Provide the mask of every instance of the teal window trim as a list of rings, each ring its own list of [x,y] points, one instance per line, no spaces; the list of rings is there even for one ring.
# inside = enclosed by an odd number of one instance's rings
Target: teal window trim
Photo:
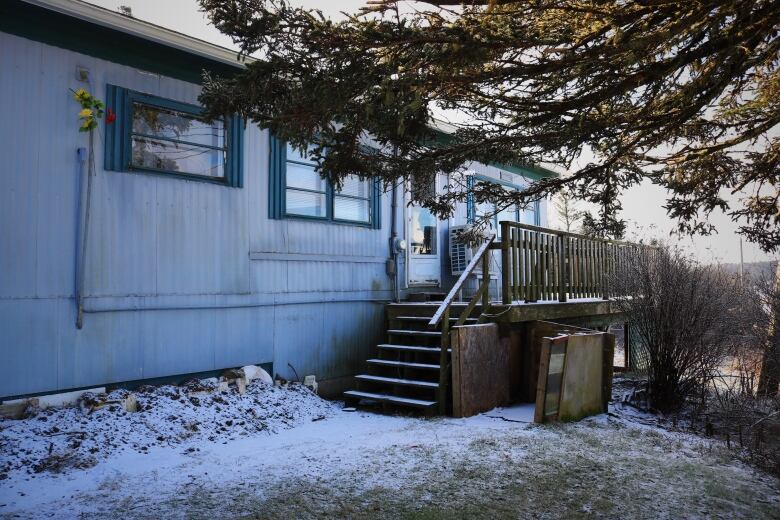
[[[375,229],[381,229],[381,208],[382,186],[381,180],[374,178],[368,199],[369,205],[369,222],[344,219],[334,217],[334,203],[336,196],[364,201],[367,198],[337,194],[329,182],[326,186],[326,216],[315,216],[287,213],[286,208],[286,194],[287,188],[286,171],[288,162],[299,163],[295,161],[287,161],[287,144],[271,135],[270,140],[269,175],[269,218],[277,220],[288,219],[332,223],[364,227]],[[317,190],[309,190],[302,188],[291,188],[295,190],[316,193],[324,193]]]
[[[106,108],[114,111],[116,118],[114,123],[106,125],[104,166],[106,170],[126,172],[143,173],[211,183],[230,187],[243,188],[243,165],[244,127],[243,120],[237,116],[227,116],[224,122],[226,144],[224,148],[172,139],[166,140],[182,144],[193,144],[200,147],[225,151],[224,177],[220,178],[147,167],[131,166],[131,157],[132,135],[144,136],[144,134],[132,134],[133,103],[137,102],[154,107],[173,110],[198,117],[203,113],[203,107],[139,92],[108,84],[106,96]]]

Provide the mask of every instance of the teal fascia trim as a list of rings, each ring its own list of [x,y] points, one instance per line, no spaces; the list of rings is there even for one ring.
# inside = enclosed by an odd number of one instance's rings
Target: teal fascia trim
[[[552,170],[535,165],[518,165],[510,163],[505,164],[501,163],[490,163],[489,165],[503,170],[512,173],[534,180],[538,180],[543,178],[558,177],[558,173]],[[436,143],[449,144],[453,142],[454,136],[443,131],[431,128],[435,136],[434,144]]]
[[[109,61],[193,83],[200,85],[204,69],[222,76],[231,76],[244,69],[240,64],[232,65],[149,40],[58,12],[18,0],[3,0],[0,4],[0,31]]]
[[[523,189],[520,185],[506,181],[502,179],[490,177],[484,175],[476,174],[471,177],[477,181],[482,181],[497,184],[517,190]]]

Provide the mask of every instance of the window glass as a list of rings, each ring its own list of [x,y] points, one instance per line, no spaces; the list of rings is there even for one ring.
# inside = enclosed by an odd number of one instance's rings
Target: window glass
[[[132,108],[131,152],[130,165],[134,167],[220,178],[225,177],[226,149],[224,121],[216,121],[210,124],[198,119],[196,115],[134,102]]]
[[[367,200],[335,196],[334,201],[334,218],[342,220],[347,220],[363,222],[368,222],[370,218],[369,201]]]
[[[224,177],[225,152],[221,150],[207,149],[195,146],[179,143],[134,136],[132,140],[132,147],[131,164],[137,167],[199,175],[220,178]]]
[[[325,192],[327,184],[326,181],[315,171],[313,166],[310,166],[288,162],[287,167],[287,187],[292,187],[297,188]]]
[[[364,198],[369,198],[370,190],[369,191],[370,186],[368,180],[361,180],[358,176],[350,175],[344,179],[342,189],[337,193],[341,194]]]
[[[428,209],[416,206],[411,206],[411,227],[410,231],[411,237],[411,253],[421,255],[435,255],[437,250],[437,219]]]
[[[327,183],[315,169],[312,161],[305,159],[291,147],[287,144],[286,185],[286,214],[323,218],[327,218]]]
[[[361,179],[358,175],[347,176],[339,190],[327,180],[322,178],[316,170],[316,164],[305,150],[302,154],[287,143],[274,140],[272,144],[272,154],[284,150],[285,161],[277,167],[272,166],[270,175],[273,186],[281,186],[280,192],[281,200],[274,198],[269,208],[272,218],[282,218],[286,216],[301,216],[348,223],[365,224],[379,230],[379,216],[375,207],[378,201],[374,195],[375,183],[374,179]],[[272,159],[272,165],[277,164]],[[278,184],[273,180],[278,178]]]
[[[292,147],[291,145],[287,144],[286,147],[286,156],[288,161],[301,162],[311,164],[315,164],[315,162],[307,156],[305,157],[301,154],[299,150]]]
[[[334,218],[340,220],[346,220],[362,222],[369,222],[371,217],[370,212],[370,183],[366,180],[362,180],[358,177],[353,175],[344,179],[342,189],[334,194]]]
[[[534,202],[527,205],[520,213],[520,222],[526,224],[537,225],[536,213],[536,205],[538,204]]]
[[[501,238],[501,229],[500,222],[505,221],[518,222],[518,217],[517,206],[513,205],[498,212],[496,216],[497,238]]]
[[[184,141],[195,144],[223,148],[225,143],[225,129],[223,120],[217,120],[212,123],[207,123],[190,114],[134,102],[133,111],[132,132],[165,139]]]
[[[475,217],[477,221],[487,215],[493,214],[495,211],[495,205],[490,202],[483,202],[481,203],[475,204]],[[495,217],[490,219],[488,223],[489,226],[488,231],[495,233]]]
[[[326,217],[326,195],[322,193],[308,192],[291,189],[286,190],[286,205],[287,213],[292,214],[315,217]]]

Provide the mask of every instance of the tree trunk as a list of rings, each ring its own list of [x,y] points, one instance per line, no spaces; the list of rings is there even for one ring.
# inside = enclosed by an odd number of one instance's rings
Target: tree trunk
[[[780,385],[780,306],[778,295],[780,292],[780,262],[778,262],[775,275],[774,284],[774,293],[770,299],[771,304],[769,328],[766,348],[764,352],[758,386],[758,393],[761,395],[773,395],[778,393]]]

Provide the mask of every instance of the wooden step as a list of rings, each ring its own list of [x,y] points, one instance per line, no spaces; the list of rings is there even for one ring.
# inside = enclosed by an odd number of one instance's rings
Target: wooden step
[[[403,397],[386,394],[380,394],[355,390],[345,391],[344,396],[361,399],[371,399],[376,401],[392,403],[393,404],[423,408],[428,408],[435,405],[437,401],[422,400]]]
[[[407,368],[427,370],[434,370],[438,371],[440,368],[440,364],[431,364],[399,361],[380,359],[370,359],[366,362],[373,365],[377,365],[390,367]]]
[[[388,334],[391,335],[419,336],[422,337],[440,337],[442,333],[439,331],[420,331],[416,330],[394,329],[388,329]]]
[[[438,388],[438,382],[425,381],[386,377],[366,374],[354,376],[357,380],[378,383],[415,387],[434,389]]]
[[[424,322],[426,323],[430,321],[431,317],[419,316],[398,316],[394,319],[401,321],[405,321]],[[474,317],[470,317],[466,319],[466,323],[476,323],[479,319]],[[450,320],[452,322],[457,322],[458,317],[451,317]]]
[[[388,344],[380,344],[376,346],[381,349],[388,350],[392,350],[404,352],[411,352],[422,353],[439,354],[442,348],[438,347],[431,347],[410,345]],[[451,349],[448,349],[448,352],[451,352]]]

